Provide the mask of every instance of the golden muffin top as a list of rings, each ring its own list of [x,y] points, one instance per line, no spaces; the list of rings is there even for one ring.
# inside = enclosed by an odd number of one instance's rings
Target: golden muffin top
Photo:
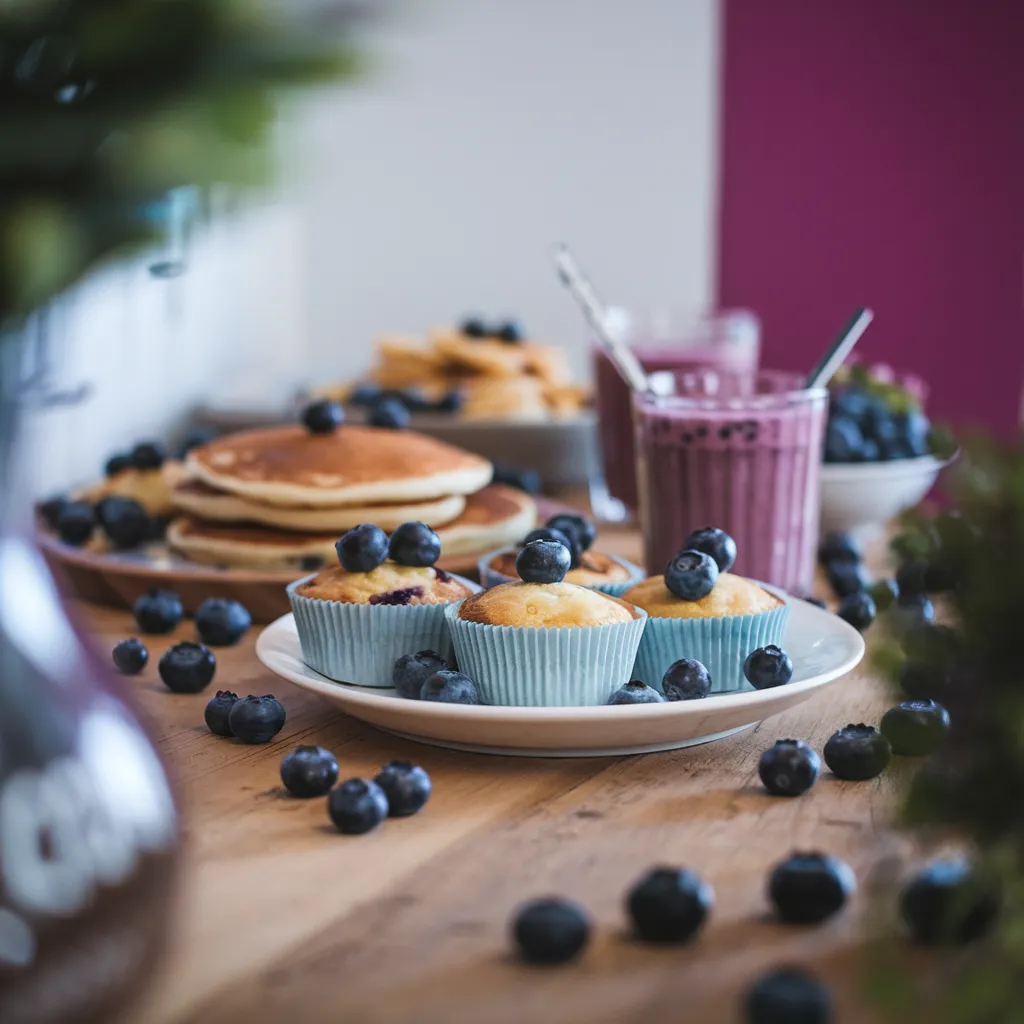
[[[379,605],[414,605],[447,603],[461,599],[473,593],[468,587],[450,574],[434,567],[409,567],[387,560],[369,572],[349,572],[338,566],[325,570],[296,590],[300,596],[320,600]]]
[[[680,599],[666,587],[663,575],[648,577],[626,591],[622,598],[649,612],[650,617],[715,618],[753,614],[770,610],[783,604],[778,598],[755,583],[742,577],[728,573],[721,573],[712,590],[704,597],[695,601]]]
[[[478,594],[465,601],[459,609],[459,617],[464,620],[491,625],[546,628],[607,625],[629,621],[637,617],[634,609],[619,599],[565,581],[543,584],[520,582],[503,584]]]
[[[564,581],[582,586],[590,586],[625,581],[630,578],[630,573],[623,565],[604,554],[588,550],[581,554],[579,566],[568,571]],[[517,578],[516,559],[519,551],[506,551],[496,555],[490,562],[490,568],[494,571],[513,578]]]

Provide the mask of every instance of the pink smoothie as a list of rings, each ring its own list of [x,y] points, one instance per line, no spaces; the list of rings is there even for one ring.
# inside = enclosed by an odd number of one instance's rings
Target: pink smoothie
[[[757,376],[755,393],[743,394],[734,388],[713,398],[700,394],[700,380],[679,378],[680,394],[667,398],[637,397],[635,412],[641,525],[644,537],[646,570],[650,576],[661,572],[692,530],[708,526],[722,528],[735,539],[738,551],[734,572],[799,593],[809,591],[813,580],[820,508],[819,477],[827,404],[827,392],[801,390],[801,377],[766,370]]]

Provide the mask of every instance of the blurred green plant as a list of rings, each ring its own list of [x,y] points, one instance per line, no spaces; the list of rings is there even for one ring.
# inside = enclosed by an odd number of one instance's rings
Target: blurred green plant
[[[76,281],[100,261],[151,241],[155,228],[146,212],[172,188],[223,183],[250,186],[266,183],[271,169],[270,146],[280,90],[353,76],[360,67],[351,37],[364,8],[354,3],[262,3],[257,0],[0,0],[0,325],[9,326]]]

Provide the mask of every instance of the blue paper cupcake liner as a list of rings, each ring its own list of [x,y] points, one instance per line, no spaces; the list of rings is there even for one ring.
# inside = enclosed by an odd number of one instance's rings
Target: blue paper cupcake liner
[[[650,616],[642,637],[632,675],[660,691],[662,679],[667,669],[675,662],[683,658],[697,660],[707,668],[712,682],[711,693],[722,693],[753,689],[743,675],[743,661],[753,650],[772,644],[781,645],[790,608],[786,594],[769,587],[764,587],[786,603],[768,611],[739,616],[688,619]]]
[[[585,585],[589,589],[620,598],[626,591],[646,576],[642,568],[623,558],[607,554],[608,558],[625,568],[631,574],[628,580],[596,585]],[[516,582],[517,577],[511,577],[490,568],[490,563],[496,556],[520,550],[517,546],[509,546],[491,552],[480,559],[478,563],[478,569],[481,582],[486,590],[503,583]]]
[[[297,593],[298,587],[312,579],[312,575],[296,581],[287,587],[294,615],[304,661],[310,668],[336,681],[371,687],[391,687],[394,662],[402,655],[423,650],[433,650],[449,660],[452,647],[444,612],[449,603],[395,606],[340,602],[305,597]],[[475,593],[481,591],[479,585],[459,577],[454,577]]]
[[[461,620],[457,604],[446,606],[445,611],[460,669],[474,680],[484,705],[569,707],[601,705],[629,679],[647,619],[646,613],[637,608],[638,617],[627,622],[600,626],[551,628],[496,626]]]

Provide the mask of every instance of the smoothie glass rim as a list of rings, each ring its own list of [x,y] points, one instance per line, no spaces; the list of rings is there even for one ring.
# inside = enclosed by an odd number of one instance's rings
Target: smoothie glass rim
[[[752,308],[740,306],[718,308],[655,303],[643,305],[610,303],[607,310],[624,343],[631,347],[654,348],[668,352],[699,350],[716,347],[745,349],[760,356],[761,320]],[[735,324],[734,330],[708,332],[708,326]]]
[[[638,411],[647,414],[676,411],[693,411],[724,412],[749,409],[776,409],[827,401],[829,392],[827,387],[808,388],[804,385],[807,377],[792,371],[770,370],[759,370],[754,376],[755,388],[763,382],[772,382],[783,385],[778,389],[764,391],[758,390],[749,394],[728,396],[675,394],[663,395],[648,392],[632,394],[633,407]],[[693,372],[674,375],[690,377],[696,376]]]

